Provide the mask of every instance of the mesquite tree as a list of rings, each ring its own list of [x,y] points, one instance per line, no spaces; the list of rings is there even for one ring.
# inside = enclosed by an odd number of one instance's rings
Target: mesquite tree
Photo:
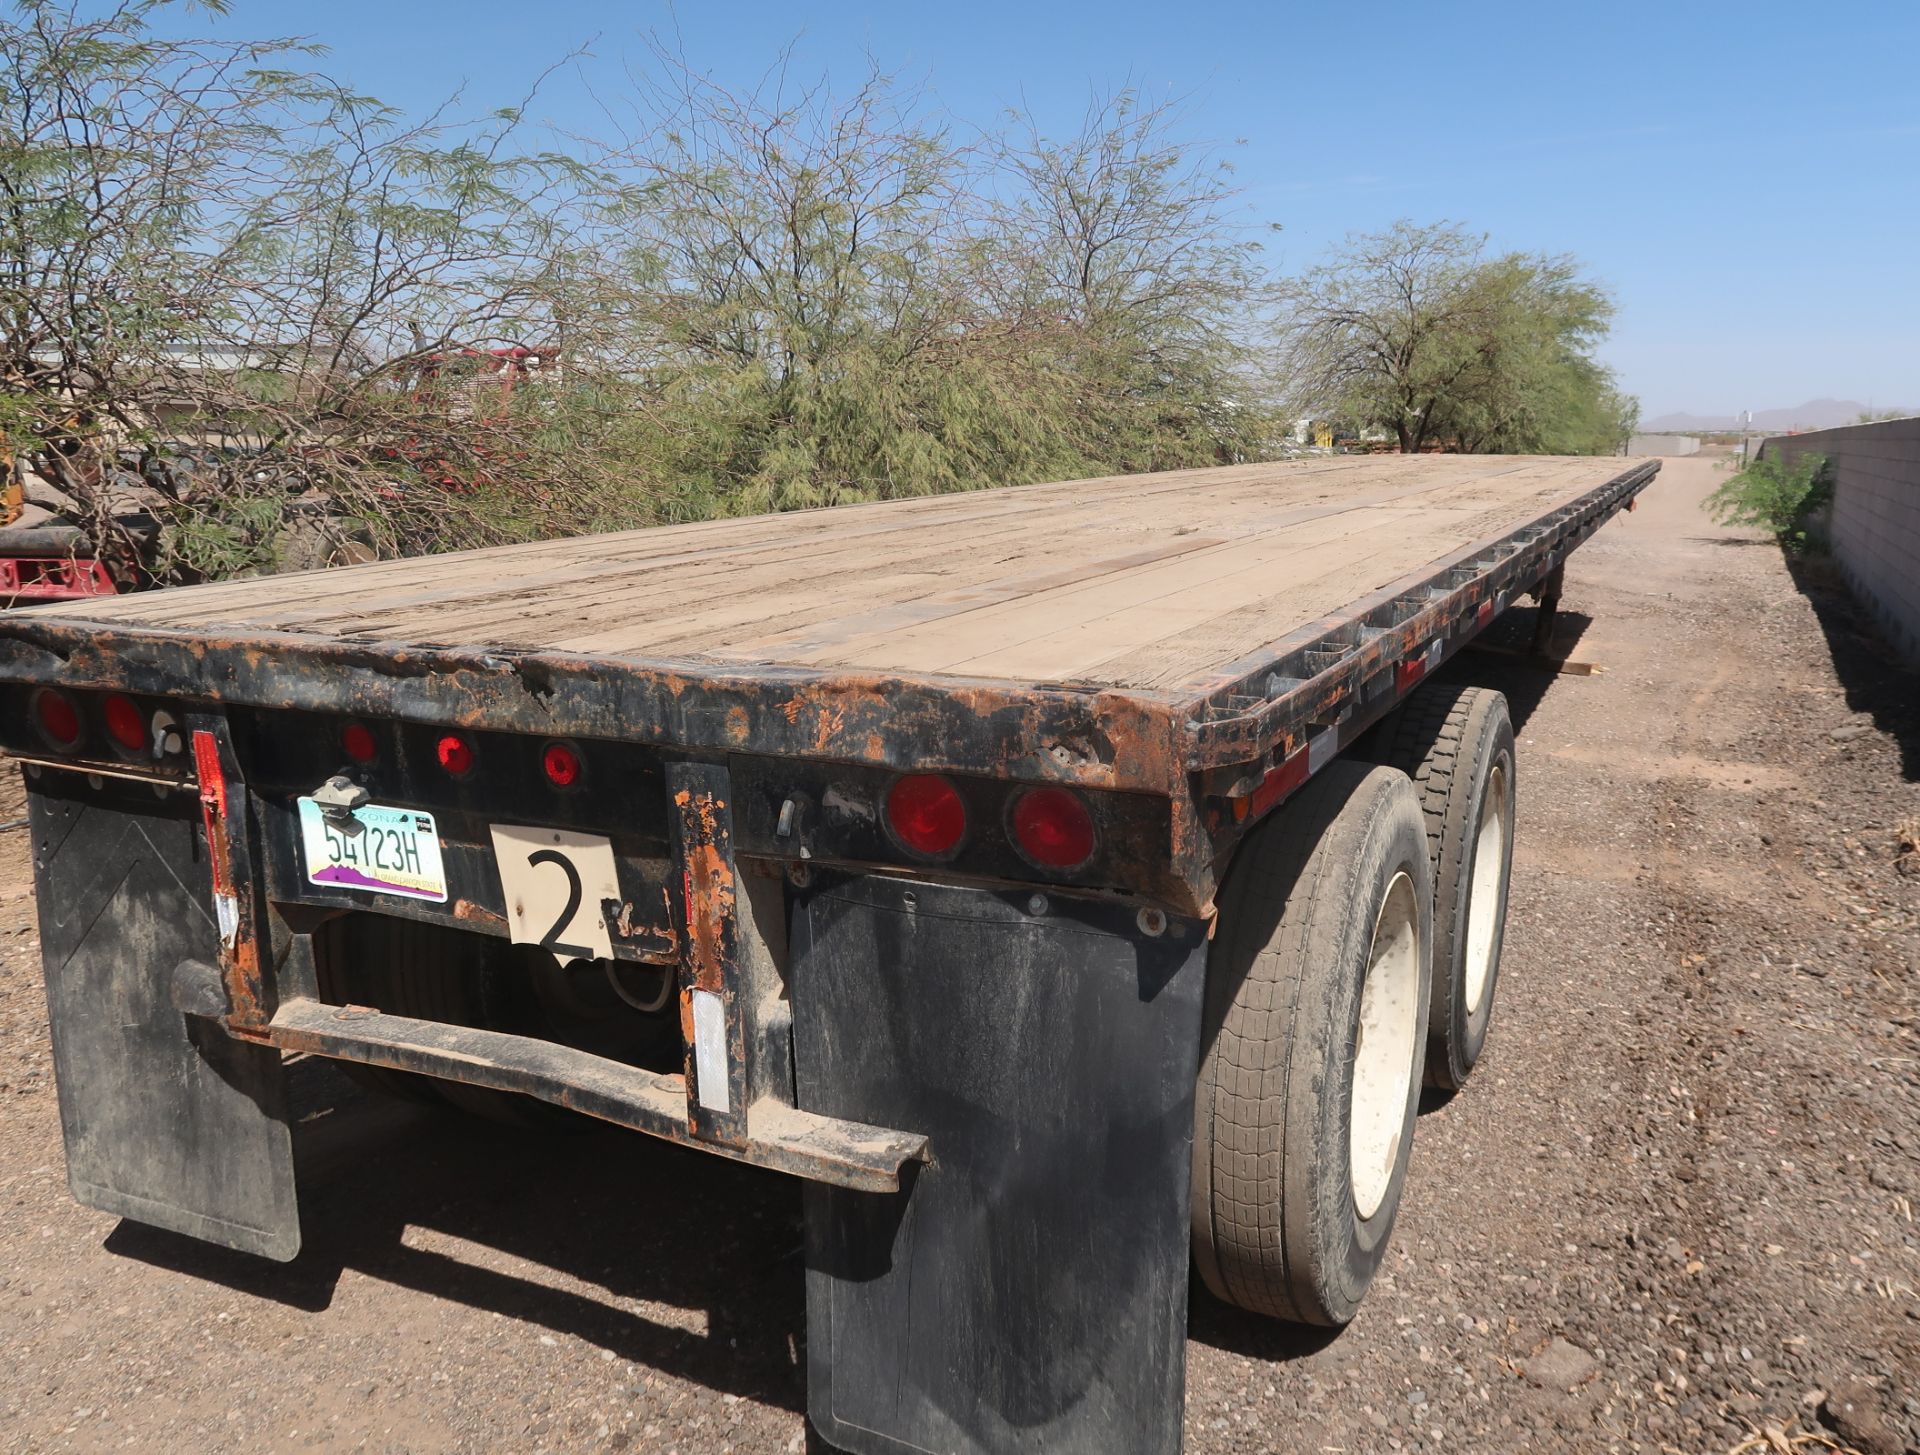
[[[581,223],[582,168],[571,158],[515,152],[516,112],[463,127],[440,115],[415,124],[311,70],[312,50],[298,42],[161,38],[149,23],[164,0],[132,0],[94,18],[48,0],[25,0],[0,30],[0,427],[18,463],[121,564],[141,548],[146,566],[174,575],[224,574],[271,564],[292,520],[391,549],[423,548],[460,516],[474,482],[524,443],[487,440],[513,409],[506,385],[532,370],[493,351],[531,348],[548,367],[560,344],[551,283]],[[157,556],[132,534],[157,515],[168,529]]]
[[[1590,453],[1613,450],[1630,434],[1637,405],[1619,393],[1609,372],[1591,356],[1613,313],[1612,300],[1567,257],[1516,253],[1488,256],[1484,239],[1449,224],[1420,227],[1403,220],[1381,234],[1352,234],[1327,260],[1288,286],[1282,333],[1300,410],[1391,431],[1403,452],[1438,446],[1475,451]]]
[[[0,431],[34,498],[82,524],[106,553],[172,579],[233,574],[361,552],[403,553],[711,515],[1242,458],[1262,448],[1261,382],[1247,341],[1265,306],[1265,274],[1216,159],[1179,138],[1173,115],[1123,95],[1094,103],[1077,131],[1051,138],[1027,121],[964,143],[907,88],[873,69],[849,92],[788,82],[786,65],[743,94],[695,72],[661,46],[606,111],[632,111],[632,139],[529,145],[528,101],[465,122],[450,109],[412,120],[323,75],[299,42],[169,38],[153,22],[170,0],[127,0],[96,16],[65,0],[24,0],[0,18]],[[158,547],[134,529],[160,521]]]

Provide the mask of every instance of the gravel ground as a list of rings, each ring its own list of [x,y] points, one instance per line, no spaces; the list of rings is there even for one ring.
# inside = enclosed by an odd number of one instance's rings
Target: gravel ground
[[[1812,1433],[1871,1455],[1920,1447],[1920,748],[1920,679],[1898,670],[1819,570],[1791,574],[1776,551],[1699,514],[1714,465],[1673,460],[1635,514],[1609,525],[1571,564],[1562,639],[1604,674],[1548,676],[1502,657],[1471,657],[1465,671],[1510,693],[1520,732],[1520,836],[1498,1019],[1473,1085],[1425,1114],[1395,1248],[1356,1324],[1332,1340],[1244,1317],[1195,1292],[1186,1420],[1192,1454],[1393,1450],[1729,1451],[1771,1427],[1779,1450]],[[565,1137],[512,1135],[359,1097],[309,1062],[300,1149],[307,1250],[291,1267],[272,1266],[78,1209],[66,1195],[23,834],[0,834],[0,1441],[5,1449],[777,1452],[803,1449],[802,1298],[795,1187],[780,1179],[599,1129]]]

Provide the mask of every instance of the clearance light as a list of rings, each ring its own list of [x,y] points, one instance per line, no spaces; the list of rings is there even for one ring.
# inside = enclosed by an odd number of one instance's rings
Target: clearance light
[[[350,759],[362,766],[371,764],[378,757],[378,742],[373,732],[364,724],[352,721],[343,728],[340,739],[342,747]],[[446,759],[442,757],[441,762],[445,765]]]
[[[52,747],[61,752],[71,752],[79,746],[82,733],[82,722],[78,708],[70,696],[56,689],[42,688],[33,695],[32,714],[37,728],[44,740]]]
[[[441,767],[452,777],[463,778],[472,771],[475,761],[474,751],[470,743],[462,736],[455,734],[445,734],[437,740],[435,750],[437,759]]]
[[[543,751],[542,764],[547,777],[557,787],[570,787],[580,780],[583,770],[582,761],[577,751],[567,744],[558,742],[547,745]]]
[[[1056,869],[1074,869],[1085,863],[1094,852],[1095,834],[1091,816],[1080,798],[1065,789],[1041,788],[1025,792],[1016,803],[1013,814],[1014,837],[1022,854],[1037,866]]]
[[[129,754],[142,755],[150,748],[150,742],[147,721],[141,708],[129,697],[115,693],[107,698],[104,705],[104,717],[109,736],[120,749]]]
[[[932,773],[901,776],[892,786],[886,798],[886,818],[899,842],[916,854],[939,857],[957,847],[966,830],[966,810],[956,788],[944,777]]]

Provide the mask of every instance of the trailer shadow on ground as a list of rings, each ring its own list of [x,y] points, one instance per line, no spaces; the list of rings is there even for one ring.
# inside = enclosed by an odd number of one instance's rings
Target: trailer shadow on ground
[[[309,1313],[332,1307],[346,1275],[355,1274],[562,1337],[575,1337],[639,1366],[794,1412],[804,1410],[804,1293],[798,1184],[789,1179],[585,1121],[575,1129],[520,1131],[364,1094],[323,1061],[298,1066],[310,1084],[297,1100],[319,1105],[295,1140],[305,1246],[296,1261],[279,1264],[125,1220],[104,1241],[109,1253]],[[1310,1356],[1332,1345],[1342,1331],[1289,1325],[1232,1308],[1213,1297],[1196,1276],[1190,1291],[1190,1336],[1216,1348],[1281,1363]]]
[[[804,1296],[798,1182],[581,1119],[579,1126],[522,1131],[366,1096],[328,1067],[315,1070],[343,1083],[331,1106],[295,1139],[305,1247],[285,1266],[123,1220],[105,1239],[108,1252],[313,1313],[332,1306],[345,1274],[354,1273],[562,1337],[572,1336],[650,1370],[797,1412],[804,1407]]]
[[[1516,734],[1524,733],[1528,721],[1560,674],[1559,663],[1577,660],[1578,646],[1594,619],[1582,612],[1561,608],[1556,616],[1552,638],[1544,657],[1532,653],[1531,646],[1539,615],[1537,607],[1521,606],[1510,608],[1487,627],[1472,648],[1451,659],[1436,675],[1439,679],[1500,690],[1505,695]]]
[[[1858,601],[1830,557],[1788,555],[1786,563],[1793,582],[1812,607],[1821,628],[1849,710],[1869,716],[1874,728],[1890,735],[1900,748],[1902,776],[1909,782],[1920,782],[1920,671],[1906,665],[1866,608]]]
[[[1279,1363],[1305,1358],[1324,1350],[1338,1339],[1345,1330],[1285,1323],[1224,1304],[1196,1276],[1191,1280],[1189,1306],[1189,1338],[1244,1357]]]

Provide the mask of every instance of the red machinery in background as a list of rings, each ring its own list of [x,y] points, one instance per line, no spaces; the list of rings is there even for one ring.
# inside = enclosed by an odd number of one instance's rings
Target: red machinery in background
[[[60,523],[21,524],[29,509],[12,454],[0,446],[0,472],[4,477],[4,492],[0,492],[0,607],[11,607],[40,601],[117,594],[119,587],[104,563],[97,559],[93,543],[79,527]]]

